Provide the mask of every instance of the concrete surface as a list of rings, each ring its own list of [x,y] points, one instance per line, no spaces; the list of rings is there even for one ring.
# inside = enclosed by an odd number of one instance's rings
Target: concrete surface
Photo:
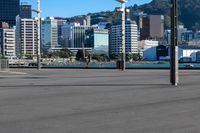
[[[43,70],[39,71],[35,70],[15,70],[16,72],[9,73],[5,72],[0,74],[0,133],[200,133],[200,71],[181,71],[180,76],[180,85],[177,87],[172,87],[169,83],[169,70],[128,70],[124,73],[117,70]]]

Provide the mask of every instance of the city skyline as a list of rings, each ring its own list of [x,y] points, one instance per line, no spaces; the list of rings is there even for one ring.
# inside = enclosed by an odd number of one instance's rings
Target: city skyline
[[[79,15],[84,15],[90,13],[98,12],[103,11],[114,10],[115,8],[120,6],[120,4],[114,0],[88,0],[88,1],[83,3],[82,0],[68,1],[63,0],[59,0],[59,2],[54,0],[48,1],[48,4],[46,4],[47,2],[47,0],[41,0],[42,17],[52,16],[67,17],[71,17]],[[151,1],[153,0],[128,0],[127,5],[128,6],[130,6],[136,4],[140,5]],[[27,2],[33,6],[33,8],[36,8],[36,0],[20,0],[20,2]],[[32,15],[35,16],[35,14]]]

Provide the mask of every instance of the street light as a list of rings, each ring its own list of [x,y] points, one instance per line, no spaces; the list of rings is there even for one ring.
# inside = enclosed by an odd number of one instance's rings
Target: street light
[[[122,52],[121,63],[121,67],[122,71],[124,71],[126,67],[126,58],[125,43],[125,16],[126,12],[125,3],[128,1],[124,0],[115,0],[120,3],[121,3],[121,8],[119,9],[117,9],[117,11],[122,13]]]
[[[170,79],[171,83],[173,86],[177,86],[179,81],[178,82],[179,78],[179,74],[178,57],[178,44],[177,31],[178,33],[177,26],[178,17],[177,10],[177,0],[171,0],[171,6],[172,4],[171,11],[171,39],[170,56]]]
[[[40,62],[41,55],[40,52],[40,33],[41,31],[40,30],[41,16],[40,1],[41,0],[37,0],[37,10],[32,10],[37,13],[38,18],[37,23],[37,29],[38,35],[37,40],[38,40],[37,55],[37,69],[40,70],[41,69]]]

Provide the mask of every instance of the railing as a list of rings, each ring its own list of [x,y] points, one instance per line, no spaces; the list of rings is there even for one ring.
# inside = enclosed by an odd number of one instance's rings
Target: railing
[[[0,71],[9,71],[9,61],[6,59],[0,59]]]

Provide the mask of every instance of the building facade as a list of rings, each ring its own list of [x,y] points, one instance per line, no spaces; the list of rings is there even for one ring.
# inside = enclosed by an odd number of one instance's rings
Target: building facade
[[[15,39],[16,35],[15,37],[15,27],[14,27],[10,29],[8,28],[0,28],[0,41],[1,51],[1,55],[3,55],[5,57],[11,59],[9,58],[16,57],[16,53],[15,42],[16,42]]]
[[[90,47],[94,50],[92,51],[98,54],[104,54],[108,55],[109,53],[108,54],[109,50],[109,37],[108,30],[98,29],[89,29],[91,30],[87,30],[86,33],[86,47],[90,48]]]
[[[29,56],[33,56],[37,54],[38,41],[37,40],[37,20],[35,19],[22,19],[19,17],[17,17],[16,28],[16,46],[17,56],[22,57]]]
[[[0,22],[4,22],[8,23],[10,27],[14,26],[16,24],[15,21],[16,23],[15,19],[18,14],[19,16],[20,10],[20,0],[0,0]]]
[[[163,39],[164,37],[164,16],[162,15],[143,15],[142,17],[141,15],[140,22],[140,40],[152,39],[159,40]]]
[[[126,21],[125,36],[126,43],[125,44],[126,50],[126,54],[138,53],[138,39],[137,24],[134,22],[130,21]],[[110,30],[109,41],[109,55],[119,55],[122,51],[122,26],[120,25],[113,25]]]
[[[66,20],[65,20],[61,18],[55,18],[57,21],[57,26],[58,40],[58,46],[61,47],[66,47],[64,44],[64,38],[62,36],[62,27],[66,24]]]
[[[62,35],[64,39],[66,44],[65,45],[69,47],[67,48],[78,48],[87,47],[86,44],[85,39],[86,41],[86,30],[93,29],[93,28],[97,28],[98,27],[94,27],[88,26],[80,25],[80,23],[70,23],[72,24],[67,24],[62,27]]]
[[[136,23],[138,26],[138,36],[139,40],[144,40],[149,37],[149,22],[148,18],[147,20],[144,18],[147,18],[147,14],[142,12],[140,12],[136,13],[135,10],[134,11],[131,7],[130,13],[130,17],[131,19],[136,21]]]
[[[162,15],[149,15],[150,23],[150,38],[160,40],[158,39],[163,39],[164,37],[164,16]]]
[[[42,48],[43,52],[46,52],[44,53],[48,52],[49,49],[58,47],[58,30],[57,26],[58,28],[57,20],[52,17],[47,17],[49,18],[42,19],[41,32],[41,36]]]
[[[29,4],[25,2],[22,2],[20,6],[20,16],[22,19],[25,18],[31,19],[32,17],[32,6]]]

